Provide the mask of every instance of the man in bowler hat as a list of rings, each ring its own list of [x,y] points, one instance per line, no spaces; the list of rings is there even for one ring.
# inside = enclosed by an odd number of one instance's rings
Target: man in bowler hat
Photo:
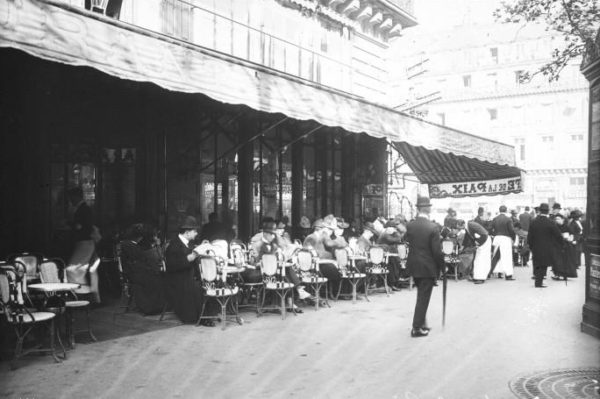
[[[430,219],[431,203],[429,198],[418,196],[416,205],[418,213],[416,218],[408,224],[405,238],[410,248],[406,264],[409,274],[413,277],[417,290],[417,297],[411,333],[411,337],[423,337],[428,335],[430,330],[426,323],[426,315],[432,292],[433,287],[444,265],[444,258],[441,249],[440,229]]]
[[[543,284],[543,279],[549,266],[555,265],[558,259],[556,251],[561,247],[562,239],[562,235],[556,223],[549,218],[549,205],[543,202],[539,207],[540,214],[531,222],[527,238],[528,243],[533,255],[533,261],[535,285],[536,288],[546,288]]]

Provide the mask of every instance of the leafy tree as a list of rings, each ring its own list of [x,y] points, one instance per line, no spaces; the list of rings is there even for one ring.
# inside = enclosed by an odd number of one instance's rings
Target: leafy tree
[[[528,23],[537,22],[546,24],[546,29],[562,35],[564,39],[562,47],[553,49],[552,60],[542,66],[536,72],[526,72],[520,77],[521,81],[526,82],[539,73],[547,76],[549,81],[558,80],[561,72],[570,61],[583,55],[588,47],[595,45],[594,40],[600,24],[600,0],[513,0],[502,2],[500,7],[494,13],[496,20],[506,23]]]

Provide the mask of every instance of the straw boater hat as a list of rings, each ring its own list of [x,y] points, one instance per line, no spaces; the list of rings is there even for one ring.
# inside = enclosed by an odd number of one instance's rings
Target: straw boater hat
[[[323,219],[319,219],[321,218],[314,220],[312,227],[315,228],[321,228],[326,227],[324,222]]]
[[[333,230],[337,229],[337,221],[333,214],[328,214],[323,220],[323,221],[325,225],[324,227],[329,228],[327,229]]]
[[[186,216],[186,217],[180,226],[180,229],[196,229],[200,228],[200,226],[197,222],[196,218],[192,216]]]

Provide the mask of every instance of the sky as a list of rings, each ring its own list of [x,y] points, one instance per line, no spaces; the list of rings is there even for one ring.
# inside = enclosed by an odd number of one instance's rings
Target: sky
[[[499,6],[501,0],[415,0],[414,7],[414,11],[419,23],[419,29],[430,31],[445,29],[465,23],[489,23],[494,21],[492,14],[495,9]]]

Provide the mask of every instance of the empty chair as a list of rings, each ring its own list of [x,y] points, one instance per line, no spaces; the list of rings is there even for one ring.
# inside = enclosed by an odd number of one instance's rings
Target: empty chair
[[[322,288],[325,287],[325,302],[329,307],[328,296],[328,279],[322,276],[319,270],[318,258],[314,252],[308,249],[298,249],[294,256],[296,260],[295,262],[300,270],[300,279],[304,285],[311,287],[316,298],[315,303],[315,310],[317,310],[319,306],[321,297],[320,294]]]
[[[28,252],[23,252],[10,255],[7,260],[11,264],[17,261],[21,262],[26,268],[26,274],[27,282],[36,281],[39,279],[38,267],[42,261],[43,257],[41,254]]]
[[[202,288],[204,291],[204,299],[200,315],[197,322],[199,326],[202,320],[208,320],[221,319],[222,325],[222,329],[225,329],[227,321],[234,321],[241,325],[242,321],[238,314],[237,297],[239,290],[238,286],[230,286],[227,282],[223,271],[222,278],[218,280],[217,262],[219,261],[214,257],[202,256],[200,259],[200,271],[202,282]],[[210,316],[205,316],[206,302],[211,299],[215,300],[220,305],[220,315]],[[228,319],[227,312],[228,305],[233,313],[234,320]]]
[[[67,291],[63,299],[65,304],[67,321],[66,326],[66,331],[70,348],[75,348],[75,334],[82,332],[86,332],[93,341],[97,341],[91,329],[89,312],[90,308],[90,301],[79,299],[74,291]],[[43,283],[63,283],[64,262],[60,259],[51,259],[42,262],[40,266],[40,278]],[[83,330],[74,330],[75,312],[82,311],[86,313],[86,322],[87,328]]]
[[[385,250],[381,247],[375,246],[371,246],[368,251],[368,266],[366,269],[366,291],[369,292],[369,284],[376,284],[381,280],[386,291],[386,295],[389,296],[389,288],[387,284],[387,275],[389,272],[385,260]]]
[[[283,265],[282,266],[276,254],[264,254],[261,259],[261,268],[264,286],[261,304],[259,308],[259,317],[265,310],[272,309],[280,310],[283,320],[286,316],[286,298],[288,295],[292,299],[294,286],[292,283],[285,281]],[[276,305],[265,307],[264,303],[268,292],[273,293],[279,300],[279,305]],[[296,316],[296,311],[292,305],[292,311]]]
[[[25,275],[25,270],[19,271],[18,269],[3,266],[0,270],[0,310],[6,320],[7,324],[13,327],[17,339],[12,367],[16,368],[18,359],[26,354],[34,352],[39,352],[50,353],[56,362],[61,362],[56,353],[55,342],[55,328],[54,324],[55,314],[51,312],[41,312],[31,311],[26,308],[24,304],[23,295]],[[47,328],[49,339],[49,348],[41,348],[37,347],[25,350],[24,345],[25,338],[38,326],[43,326]],[[43,338],[43,335],[37,335],[38,338]]]
[[[335,255],[341,275],[342,280],[341,280],[335,299],[337,301],[341,293],[343,283],[346,282],[350,284],[352,291],[352,298],[354,304],[357,298],[357,285],[362,281],[365,288],[364,293],[366,299],[368,300],[368,294],[365,282],[366,274],[362,273],[350,262],[349,255],[351,251],[349,248],[341,248],[335,250]]]

